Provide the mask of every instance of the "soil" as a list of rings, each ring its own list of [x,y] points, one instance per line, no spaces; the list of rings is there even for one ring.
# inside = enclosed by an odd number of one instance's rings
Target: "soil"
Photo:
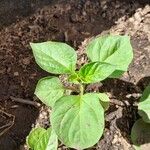
[[[141,93],[150,81],[150,10],[149,1],[140,1],[103,0],[78,0],[74,1],[58,0],[40,9],[24,18],[20,18],[15,22],[8,26],[3,28],[0,32],[0,109],[7,113],[8,115],[1,112],[0,122],[0,126],[6,125],[10,122],[13,126],[0,137],[0,150],[7,150],[26,149],[22,146],[25,142],[25,139],[32,127],[38,124],[46,126],[50,123],[47,121],[48,111],[43,105],[40,109],[35,107],[14,102],[9,98],[12,96],[19,98],[27,99],[31,101],[35,101],[34,91],[37,81],[48,74],[38,67],[34,61],[29,42],[40,42],[50,40],[66,42],[78,50],[78,66],[87,61],[84,52],[85,45],[90,38],[99,34],[105,34],[109,33],[116,34],[129,34],[131,37],[132,44],[134,51],[134,59],[128,70],[121,79],[109,79],[100,84],[92,85],[87,87],[87,91],[103,91],[108,93],[112,101],[114,100],[121,101],[123,105],[112,104],[106,114],[106,126],[104,135],[100,142],[91,149],[112,150],[126,150],[133,149],[130,137],[130,133],[132,125],[139,116],[137,116],[137,109],[134,105],[134,102],[138,101]],[[13,123],[12,119],[12,115],[16,117]],[[60,149],[66,149],[63,145]],[[46,116],[45,120],[42,119]]]

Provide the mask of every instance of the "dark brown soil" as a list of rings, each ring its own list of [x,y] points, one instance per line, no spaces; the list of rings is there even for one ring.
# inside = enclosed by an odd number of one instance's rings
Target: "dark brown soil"
[[[24,143],[26,138],[37,118],[39,110],[31,106],[21,104],[11,101],[10,96],[32,100],[34,99],[34,91],[37,81],[42,77],[47,75],[47,73],[41,70],[34,61],[29,42],[53,40],[66,42],[77,49],[78,47],[85,38],[91,37],[111,28],[119,18],[123,16],[127,19],[134,14],[137,8],[143,8],[146,4],[139,1],[104,0],[100,1],[96,0],[91,1],[87,0],[72,0],[68,1],[61,0],[50,3],[51,4],[38,10],[33,14],[25,18],[18,19],[16,22],[4,28],[0,32],[0,105],[0,109],[15,116],[14,126],[0,137],[0,150],[13,150],[18,149],[19,146]],[[136,112],[136,108],[131,105],[139,98],[134,97],[132,94],[141,92],[150,80],[149,77],[145,78],[145,76],[149,76],[148,70],[143,70],[143,66],[139,63],[136,64],[138,55],[137,56],[135,62],[131,65],[129,74],[120,80],[109,80],[104,82],[102,87],[98,89],[110,93],[111,97],[120,100],[126,100],[129,105],[122,107],[112,105],[107,113],[106,122],[106,130],[103,138],[94,149],[108,150],[109,149],[124,149],[121,144],[117,145],[118,143],[113,144],[114,136],[117,132],[121,133],[126,140],[130,143],[129,137],[132,125],[137,117]],[[132,43],[136,53],[149,44],[147,37],[136,37],[132,36]],[[147,64],[148,59],[147,52],[143,50],[143,55],[142,64]],[[0,124],[4,125],[8,123],[10,118],[5,118],[0,117]],[[129,94],[131,94],[129,98],[125,97]],[[138,46],[140,40],[142,44]],[[144,71],[144,75],[140,76]]]

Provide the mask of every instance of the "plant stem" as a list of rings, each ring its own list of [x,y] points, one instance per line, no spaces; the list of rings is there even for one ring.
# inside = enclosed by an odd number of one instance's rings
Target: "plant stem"
[[[37,108],[41,106],[41,104],[36,102],[24,99],[20,98],[16,98],[12,96],[10,96],[10,99],[16,102],[24,104],[31,105],[37,107]]]
[[[84,93],[84,87],[81,83],[80,85],[80,95],[82,96]]]
[[[79,90],[77,89],[78,88],[70,85],[64,85],[65,88],[72,91],[79,92]]]

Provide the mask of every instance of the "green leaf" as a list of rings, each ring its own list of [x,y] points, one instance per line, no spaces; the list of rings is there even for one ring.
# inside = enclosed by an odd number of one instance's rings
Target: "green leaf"
[[[120,76],[121,70],[123,74],[124,71],[127,71],[128,66],[131,62],[133,58],[133,53],[132,48],[130,43],[130,39],[128,36],[112,35],[106,35],[108,36],[104,36],[93,39],[88,45],[87,47],[87,51],[86,51],[88,56],[92,62],[100,61],[101,62],[105,62],[113,65],[117,68],[115,68],[115,73],[114,73],[109,77],[116,77]]]
[[[103,62],[93,62],[88,64],[87,64],[82,67],[81,68],[79,71],[79,76],[84,83],[92,83],[101,81],[105,79],[110,75],[111,75],[114,70],[114,66],[111,65],[107,63]]]
[[[136,121],[132,128],[131,133],[131,138],[136,150],[148,150],[150,147],[150,124],[146,123],[141,119],[140,119]]]
[[[77,56],[73,48],[68,45],[64,43],[48,41],[49,42],[37,43],[30,43],[31,47],[33,51],[34,56],[37,63],[42,69],[48,72],[56,74],[69,74],[75,71],[75,67],[77,59]]]
[[[55,132],[55,131],[50,128],[46,130],[48,131],[46,132],[42,135],[40,139],[35,146],[35,149],[33,150],[57,150],[58,145],[58,141],[57,136]]]
[[[27,138],[27,143],[28,147],[29,147],[34,150],[34,146],[36,145],[38,141],[41,137],[46,131],[44,128],[38,127],[40,128],[36,128],[31,131]]]
[[[116,70],[108,77],[111,78],[117,78],[121,77],[124,73],[126,71]]]
[[[64,92],[64,90],[63,86],[60,81],[59,78],[55,77],[44,77],[46,78],[42,78],[41,81],[40,79],[37,85],[35,90],[35,94],[42,102],[48,106],[53,107],[54,104],[56,100],[60,99],[59,98],[63,96]]]
[[[110,100],[108,96],[106,95],[108,94],[102,93],[96,93],[100,100],[101,105],[103,106],[104,110],[107,110],[109,107]]]
[[[73,74],[71,74],[68,79],[70,83],[71,82],[77,84],[79,83],[79,78],[77,73]]]
[[[99,102],[99,98],[95,95],[91,93],[80,96],[72,95],[63,97],[56,101],[56,102],[53,108],[51,116],[51,122],[54,129],[58,137],[66,146],[77,149],[84,149],[92,146],[97,143],[101,136],[102,136],[104,128],[104,111],[102,107]]]
[[[148,86],[147,86],[143,93],[143,94],[138,105],[138,112],[139,114],[145,122],[150,123],[150,85]]]

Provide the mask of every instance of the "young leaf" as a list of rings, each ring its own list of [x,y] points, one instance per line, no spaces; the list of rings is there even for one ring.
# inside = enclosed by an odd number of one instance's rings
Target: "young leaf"
[[[40,128],[36,128],[31,131],[27,138],[27,143],[28,147],[29,147],[34,150],[34,148],[37,143],[41,137],[46,131],[44,128],[38,127]]]
[[[36,144],[34,148],[36,148],[33,150],[57,150],[58,145],[58,141],[57,136],[55,132],[55,131],[50,128],[46,130],[48,131],[46,132],[42,135],[40,139]]]
[[[77,58],[77,56],[73,48],[68,45],[64,43],[48,41],[49,42],[37,43],[32,43],[30,44],[33,51],[34,56],[37,63],[42,69],[48,72],[56,74],[69,74],[73,72],[74,72]]]
[[[54,129],[59,138],[66,146],[77,149],[84,149],[92,146],[97,143],[101,136],[102,136],[104,127],[104,111],[102,107],[99,102],[99,98],[94,94],[89,93],[82,96],[74,96],[76,95],[67,96],[63,97],[56,101],[56,102],[53,108],[51,116],[51,122]]]
[[[140,119],[136,121],[132,128],[131,133],[131,138],[136,150],[148,150],[150,146],[150,124],[146,123],[141,119]]]
[[[106,95],[108,94],[102,93],[96,93],[100,100],[101,105],[103,106],[104,110],[107,110],[109,108],[109,104],[110,100],[108,96]]]
[[[115,77],[120,76],[121,70],[122,72],[122,73],[127,70],[128,66],[131,62],[133,58],[133,54],[132,49],[130,42],[130,38],[128,36],[110,35],[106,35],[108,36],[104,36],[96,38],[91,41],[87,47],[87,54],[91,61],[94,62],[98,61],[103,62],[105,62],[113,65],[117,68],[114,69],[116,70],[111,76],[111,77]]]
[[[143,94],[138,105],[138,112],[139,114],[145,122],[150,123],[150,85],[148,86],[147,86],[143,93]]]
[[[78,81],[79,79],[77,72],[76,74],[71,74],[69,77],[69,82],[71,82],[77,84],[80,82]]]
[[[55,77],[44,77],[46,78],[41,78],[43,79],[39,80],[35,90],[35,94],[42,102],[48,106],[53,107],[54,104],[56,100],[60,99],[59,98],[63,96],[64,92],[64,90],[63,86],[60,81],[59,78]]]
[[[103,62],[93,62],[88,64],[87,64],[82,67],[81,68],[79,71],[79,76],[84,83],[92,83],[101,81],[105,79],[110,75],[112,74],[114,70],[114,66],[111,65],[107,63]]]

